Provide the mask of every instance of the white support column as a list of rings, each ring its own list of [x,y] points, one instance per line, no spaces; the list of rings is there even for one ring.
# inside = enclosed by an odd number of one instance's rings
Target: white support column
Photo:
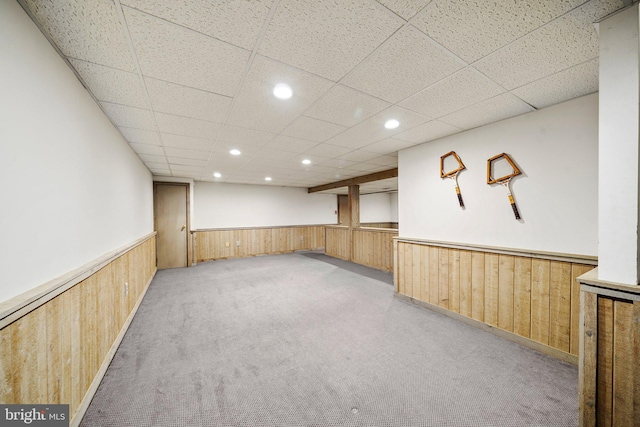
[[[600,280],[637,286],[639,277],[639,187],[640,72],[639,8],[637,4],[605,19],[599,23],[600,45],[599,96],[599,211],[598,276]]]

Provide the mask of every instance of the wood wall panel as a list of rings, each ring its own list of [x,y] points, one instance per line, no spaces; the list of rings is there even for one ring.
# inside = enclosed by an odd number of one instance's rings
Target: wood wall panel
[[[460,313],[460,251],[456,249],[453,249],[447,252],[449,257],[448,264],[449,269],[448,273],[449,303],[449,309],[454,312]]]
[[[550,274],[550,260],[532,259],[531,300],[531,339],[545,345],[549,344],[549,313],[550,296],[549,292],[550,286],[549,280]]]
[[[438,305],[443,308],[449,309],[449,250],[446,248],[438,248],[438,280],[437,284],[438,294]]]
[[[532,260],[529,258],[519,257],[515,257],[514,264],[514,327],[513,332],[518,335],[529,339],[531,335],[531,276]]]
[[[640,361],[634,360],[634,342],[633,332],[634,328],[633,303],[622,301],[613,301],[613,318],[614,322],[613,327],[614,332],[613,343],[613,397],[612,401],[613,405],[612,425],[617,426],[633,426],[634,402],[634,375],[635,367]]]
[[[473,251],[472,254],[472,258],[471,262],[472,266],[472,273],[471,277],[472,289],[472,318],[481,322],[484,322],[484,300],[485,278],[485,253]]]
[[[397,234],[397,230],[389,229],[357,228],[350,229],[346,227],[336,226],[326,226],[325,239],[325,253],[330,256],[352,261],[359,264],[386,271],[393,271],[394,265],[394,244],[393,239]],[[406,274],[414,275],[413,269],[406,270],[406,262],[412,265],[414,254],[409,246],[399,245],[398,250],[398,274],[402,274],[404,278],[402,282],[403,290],[410,288],[412,296],[414,292],[414,282],[413,277]],[[420,282],[415,280],[415,295],[420,294]],[[419,270],[416,270],[416,277],[419,277]],[[415,256],[420,257],[416,252]]]
[[[508,255],[499,255],[498,280],[498,327],[510,332],[514,332],[514,302],[515,284],[514,279],[515,257]]]
[[[383,228],[398,229],[399,222],[369,222],[367,223],[360,223],[360,227],[373,228]]]
[[[397,277],[399,293],[464,316],[574,356],[566,358],[575,362],[578,351],[579,325],[579,285],[575,279],[595,266],[575,262],[545,259],[529,256],[491,252],[400,241],[397,244],[398,268]]]
[[[23,315],[0,328],[0,401],[4,403],[69,404],[72,419],[79,414],[79,410],[87,406],[119,342],[117,338],[123,336],[134,309],[144,293],[156,270],[155,235],[125,251],[85,278],[53,297],[42,302],[34,301]]]
[[[549,310],[550,314],[549,323],[549,345],[566,352],[570,352],[571,302],[571,264],[563,262],[551,262],[550,267],[550,277]]]
[[[627,292],[612,288],[607,288],[608,284],[604,283],[602,287],[583,286],[581,293],[582,303],[581,323],[580,378],[579,390],[580,426],[594,426],[636,427],[640,425],[640,353],[640,292],[637,288]]]
[[[460,301],[459,306],[460,310],[460,314],[469,318],[472,318],[472,276],[471,251],[461,250],[459,253],[460,262],[459,260],[459,287],[460,291],[459,296]]]
[[[345,227],[326,227],[325,232],[325,252],[327,255],[342,259],[348,260],[350,257],[350,247],[349,228]]]
[[[264,227],[257,228],[198,230],[194,232],[196,245],[195,254],[196,262],[200,262],[220,259],[246,257],[269,254],[277,254],[291,252],[299,250],[311,250],[325,247],[325,230],[323,225],[316,226]]]
[[[439,304],[439,248],[435,247],[429,247],[429,283],[428,287],[429,289],[429,302],[434,305],[438,306]]]
[[[588,272],[592,267],[577,264],[573,264],[571,271],[571,323],[570,354],[579,355],[580,345],[580,304],[581,299],[580,294],[580,284],[578,280],[578,277]]]
[[[484,314],[484,322],[492,326],[498,326],[498,310],[499,288],[499,254],[487,253],[485,256],[485,282],[484,297],[485,301]]]
[[[387,229],[388,230],[380,229],[356,228],[352,230],[353,236],[353,262],[381,270],[388,271],[393,271],[393,239],[397,234],[397,230]],[[419,294],[419,281],[412,285],[416,286],[415,293]]]

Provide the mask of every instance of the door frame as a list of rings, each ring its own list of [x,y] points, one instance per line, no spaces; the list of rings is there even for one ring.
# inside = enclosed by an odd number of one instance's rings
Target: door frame
[[[186,187],[186,236],[187,242],[186,246],[187,250],[187,267],[194,265],[192,261],[194,250],[192,246],[193,239],[191,235],[192,233],[190,225],[190,183],[178,182],[153,181],[153,207],[154,229],[157,233],[156,200],[157,202],[157,186],[161,185],[182,186]],[[158,239],[156,239],[156,266],[157,264],[157,249]]]

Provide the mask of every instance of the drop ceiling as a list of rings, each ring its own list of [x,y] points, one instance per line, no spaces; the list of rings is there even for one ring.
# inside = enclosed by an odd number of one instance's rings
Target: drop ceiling
[[[630,3],[623,0],[529,0],[214,0],[19,0],[23,7],[75,72],[95,100],[153,174],[219,182],[304,187],[312,187],[397,167],[399,150],[598,91],[598,37],[593,23]],[[362,186],[365,192],[397,190],[397,179]],[[276,99],[271,91],[278,82],[290,85],[294,94],[289,100]],[[396,129],[385,129],[385,121],[394,118],[401,123]],[[241,156],[230,155],[230,149],[241,150]]]

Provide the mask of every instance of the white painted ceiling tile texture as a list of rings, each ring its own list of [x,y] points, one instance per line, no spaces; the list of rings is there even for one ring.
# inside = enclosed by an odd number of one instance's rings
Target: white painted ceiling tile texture
[[[464,63],[434,43],[418,30],[411,26],[407,26],[398,32],[368,58],[355,68],[341,83],[392,103],[396,103],[422,89],[442,79],[466,65]]]
[[[101,65],[75,59],[69,59],[73,66],[98,100],[134,107],[148,109],[149,105],[145,93],[143,84],[140,77],[137,73],[133,73]]]
[[[137,56],[143,75],[232,97],[240,83],[240,77],[250,54],[248,50],[240,48],[146,14],[125,7],[124,11]]]
[[[65,56],[111,67],[135,73],[135,63],[130,56],[125,35],[123,34],[117,10],[113,2],[106,0],[54,0],[47,1],[35,0],[24,0],[24,4],[30,10],[46,33]]]
[[[123,4],[155,16],[220,40],[249,50],[253,49],[258,37],[262,26],[269,12],[273,0],[218,0],[214,1],[204,0],[191,0],[164,2],[153,0],[121,0]]]
[[[218,1],[100,0],[19,0],[60,53],[65,57],[106,114],[153,173],[213,181],[263,184],[266,171],[286,178],[281,185],[308,186],[365,174],[395,164],[398,150],[598,91],[598,57],[597,36],[593,22],[625,6],[623,0],[563,0],[559,1],[467,0],[320,0],[309,2],[294,0],[222,0]],[[278,100],[272,94],[274,84],[288,83],[293,91],[292,99]],[[397,129],[384,129],[384,123],[392,117],[401,123]],[[242,156],[230,156],[230,147],[240,147]],[[307,166],[300,164],[305,155],[314,162]],[[220,180],[212,177],[214,170],[225,174]]]
[[[357,0],[317,0],[306,2],[291,0],[281,0],[275,15],[260,46],[259,53],[337,82],[399,28],[404,24],[402,20],[386,12],[372,2]]]

